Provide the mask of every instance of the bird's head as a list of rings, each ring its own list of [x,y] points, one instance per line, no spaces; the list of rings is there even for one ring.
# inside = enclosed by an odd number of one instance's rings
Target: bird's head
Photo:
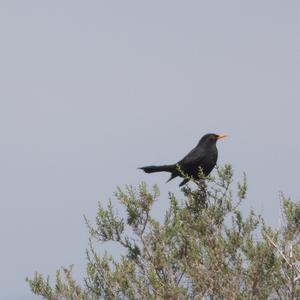
[[[226,137],[226,135],[222,134],[218,134],[211,133],[204,135],[201,139],[199,143],[204,144],[215,144],[217,141],[218,140]]]

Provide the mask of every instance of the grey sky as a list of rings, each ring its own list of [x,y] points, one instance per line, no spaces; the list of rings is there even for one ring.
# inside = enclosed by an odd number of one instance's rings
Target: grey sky
[[[300,139],[299,123],[300,67],[300,1],[180,1],[0,1],[0,74],[1,78],[0,127],[0,233],[1,237],[0,274],[0,299],[13,300],[35,299],[24,280],[36,270],[52,275],[59,267],[74,264],[76,277],[82,278],[85,265],[85,248],[87,244],[87,231],[82,217],[85,213],[91,220],[96,215],[97,201],[104,201],[112,195],[117,185],[136,184],[142,180],[161,185],[162,196],[153,213],[163,211],[168,205],[166,199],[167,191],[178,191],[178,180],[165,185],[167,174],[146,175],[135,168],[145,164],[173,162],[185,155],[206,132],[227,133],[230,137],[219,142],[220,163],[232,163],[238,179],[245,170],[249,180],[249,196],[245,208],[253,207],[263,214],[271,224],[278,224],[279,208],[278,192],[283,191],[295,199],[299,199]]]

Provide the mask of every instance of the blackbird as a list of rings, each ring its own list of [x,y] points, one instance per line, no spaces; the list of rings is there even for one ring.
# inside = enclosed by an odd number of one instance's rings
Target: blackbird
[[[216,145],[217,140],[226,137],[226,135],[219,135],[210,133],[203,136],[200,140],[196,147],[189,152],[183,159],[178,162],[174,164],[157,166],[147,166],[139,168],[140,169],[147,173],[160,172],[170,172],[171,176],[167,182],[168,182],[178,176],[182,177],[186,174],[196,180],[199,180],[199,167],[201,168],[204,175],[207,176],[212,171],[216,164],[218,155],[218,151]],[[181,186],[185,184],[190,180],[186,178],[178,185]]]

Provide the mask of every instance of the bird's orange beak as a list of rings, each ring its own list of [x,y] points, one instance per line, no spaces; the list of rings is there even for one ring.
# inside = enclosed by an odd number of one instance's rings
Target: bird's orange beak
[[[227,137],[227,135],[221,134],[219,135],[218,135],[217,139],[221,139]]]

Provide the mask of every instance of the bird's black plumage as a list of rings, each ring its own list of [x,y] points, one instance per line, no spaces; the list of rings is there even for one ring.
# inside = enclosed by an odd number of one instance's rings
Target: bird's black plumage
[[[175,164],[168,165],[154,166],[147,166],[139,168],[147,173],[160,172],[166,171],[171,173],[171,176],[167,182],[178,176],[182,177],[182,173],[192,177],[197,180],[199,179],[199,167],[201,167],[202,171],[205,176],[209,175],[215,166],[217,161],[218,155],[216,144],[217,140],[221,138],[225,137],[225,135],[210,134],[205,134],[200,140],[196,147],[189,152],[184,158]],[[186,177],[180,184],[180,186],[185,184],[189,181]]]

